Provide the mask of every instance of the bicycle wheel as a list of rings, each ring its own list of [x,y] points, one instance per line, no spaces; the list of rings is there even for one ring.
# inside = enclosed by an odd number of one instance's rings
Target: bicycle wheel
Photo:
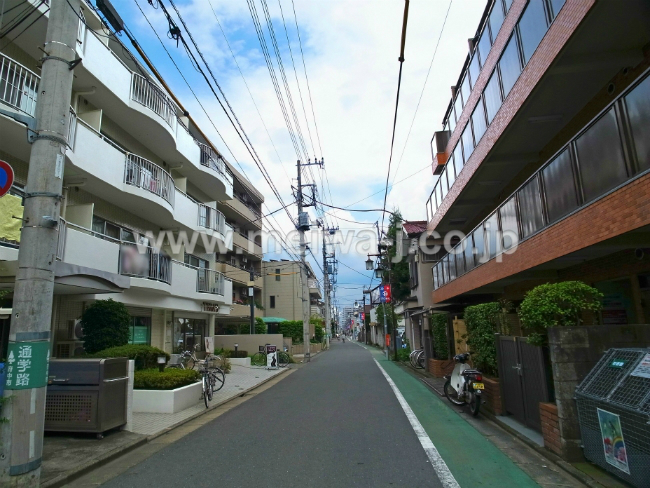
[[[421,369],[425,369],[425,355],[423,349],[418,355],[416,359],[417,368]]]
[[[208,408],[209,404],[208,392],[209,386],[209,382],[206,375],[205,377],[204,375],[202,383],[203,391],[203,397],[206,408]]]
[[[286,367],[291,362],[290,357],[286,352],[282,351],[281,350],[278,354],[278,358],[279,366],[282,367]]]
[[[210,375],[211,379],[211,385],[214,392],[218,391],[224,386],[225,382],[225,374],[220,368],[216,368],[211,371]]]
[[[415,358],[418,352],[418,350],[415,350],[410,353],[409,358],[410,363],[413,368],[417,368],[417,365],[415,361]]]
[[[266,364],[266,355],[260,352],[254,354],[251,360],[251,364],[255,366],[265,366]]]

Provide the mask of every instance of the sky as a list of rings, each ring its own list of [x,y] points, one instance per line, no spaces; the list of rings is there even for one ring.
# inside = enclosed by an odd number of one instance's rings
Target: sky
[[[319,201],[351,209],[381,209],[383,205],[395,111],[404,0],[292,0],[266,0],[286,77],[308,156],[312,159],[324,159],[324,170],[316,166],[311,169],[319,189]],[[434,131],[442,129],[442,120],[468,51],[468,39],[474,35],[487,0],[438,0],[411,0],[390,179],[387,209],[398,209],[406,220],[426,220],[425,204],[437,177],[431,173],[431,141]],[[285,204],[294,201],[297,157],[259,42],[247,0],[173,0]],[[114,7],[187,110],[229,162],[255,185],[265,197],[264,214],[281,207],[205,81],[189,60],[184,48],[168,37],[168,24],[160,8],[154,9],[147,0],[113,0]],[[366,252],[353,249],[349,252],[338,252],[339,266],[337,297],[341,308],[362,298],[361,287],[370,285],[371,276],[365,269]],[[328,209],[324,215],[309,209],[312,220],[325,217],[326,226],[347,230],[372,229],[382,213]],[[270,37],[261,0],[250,0],[255,5],[291,124],[295,126]],[[282,210],[265,222],[283,233],[293,230],[293,224]],[[200,102],[200,106],[148,23],[152,25]],[[168,0],[163,0],[189,44],[190,40]],[[320,247],[313,245],[312,252],[320,259]],[[320,279],[322,275],[312,258],[311,264]],[[290,242],[291,252],[297,255],[298,247]],[[309,81],[307,86],[301,47]],[[287,208],[295,217],[296,205]],[[269,255],[264,259],[286,257]]]

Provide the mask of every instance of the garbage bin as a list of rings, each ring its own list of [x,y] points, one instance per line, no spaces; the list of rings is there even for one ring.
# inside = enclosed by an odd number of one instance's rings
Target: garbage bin
[[[609,349],[576,389],[576,400],[584,452],[587,459],[636,487],[648,487],[650,478],[650,349]]]
[[[128,358],[111,358],[107,359],[54,359],[50,361],[46,402],[45,431],[96,433],[100,439],[105,431],[124,425],[127,421],[128,371]]]

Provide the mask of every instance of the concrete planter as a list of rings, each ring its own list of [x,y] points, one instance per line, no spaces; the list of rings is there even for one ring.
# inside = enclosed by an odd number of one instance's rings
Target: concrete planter
[[[229,360],[232,365],[245,366],[250,366],[251,364],[251,360],[250,356],[245,358],[229,358]]]
[[[198,382],[173,390],[133,390],[133,412],[162,413],[176,413],[192,406],[200,401],[202,390],[202,383]]]

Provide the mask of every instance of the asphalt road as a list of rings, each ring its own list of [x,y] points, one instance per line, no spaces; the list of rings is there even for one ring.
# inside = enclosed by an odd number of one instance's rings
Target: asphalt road
[[[418,438],[390,386],[369,352],[350,342],[342,343],[334,341],[329,352],[317,355],[315,359],[272,387],[156,453],[144,461],[103,485],[108,488],[142,487],[247,487],[252,486],[285,487],[437,487],[442,486]]]

